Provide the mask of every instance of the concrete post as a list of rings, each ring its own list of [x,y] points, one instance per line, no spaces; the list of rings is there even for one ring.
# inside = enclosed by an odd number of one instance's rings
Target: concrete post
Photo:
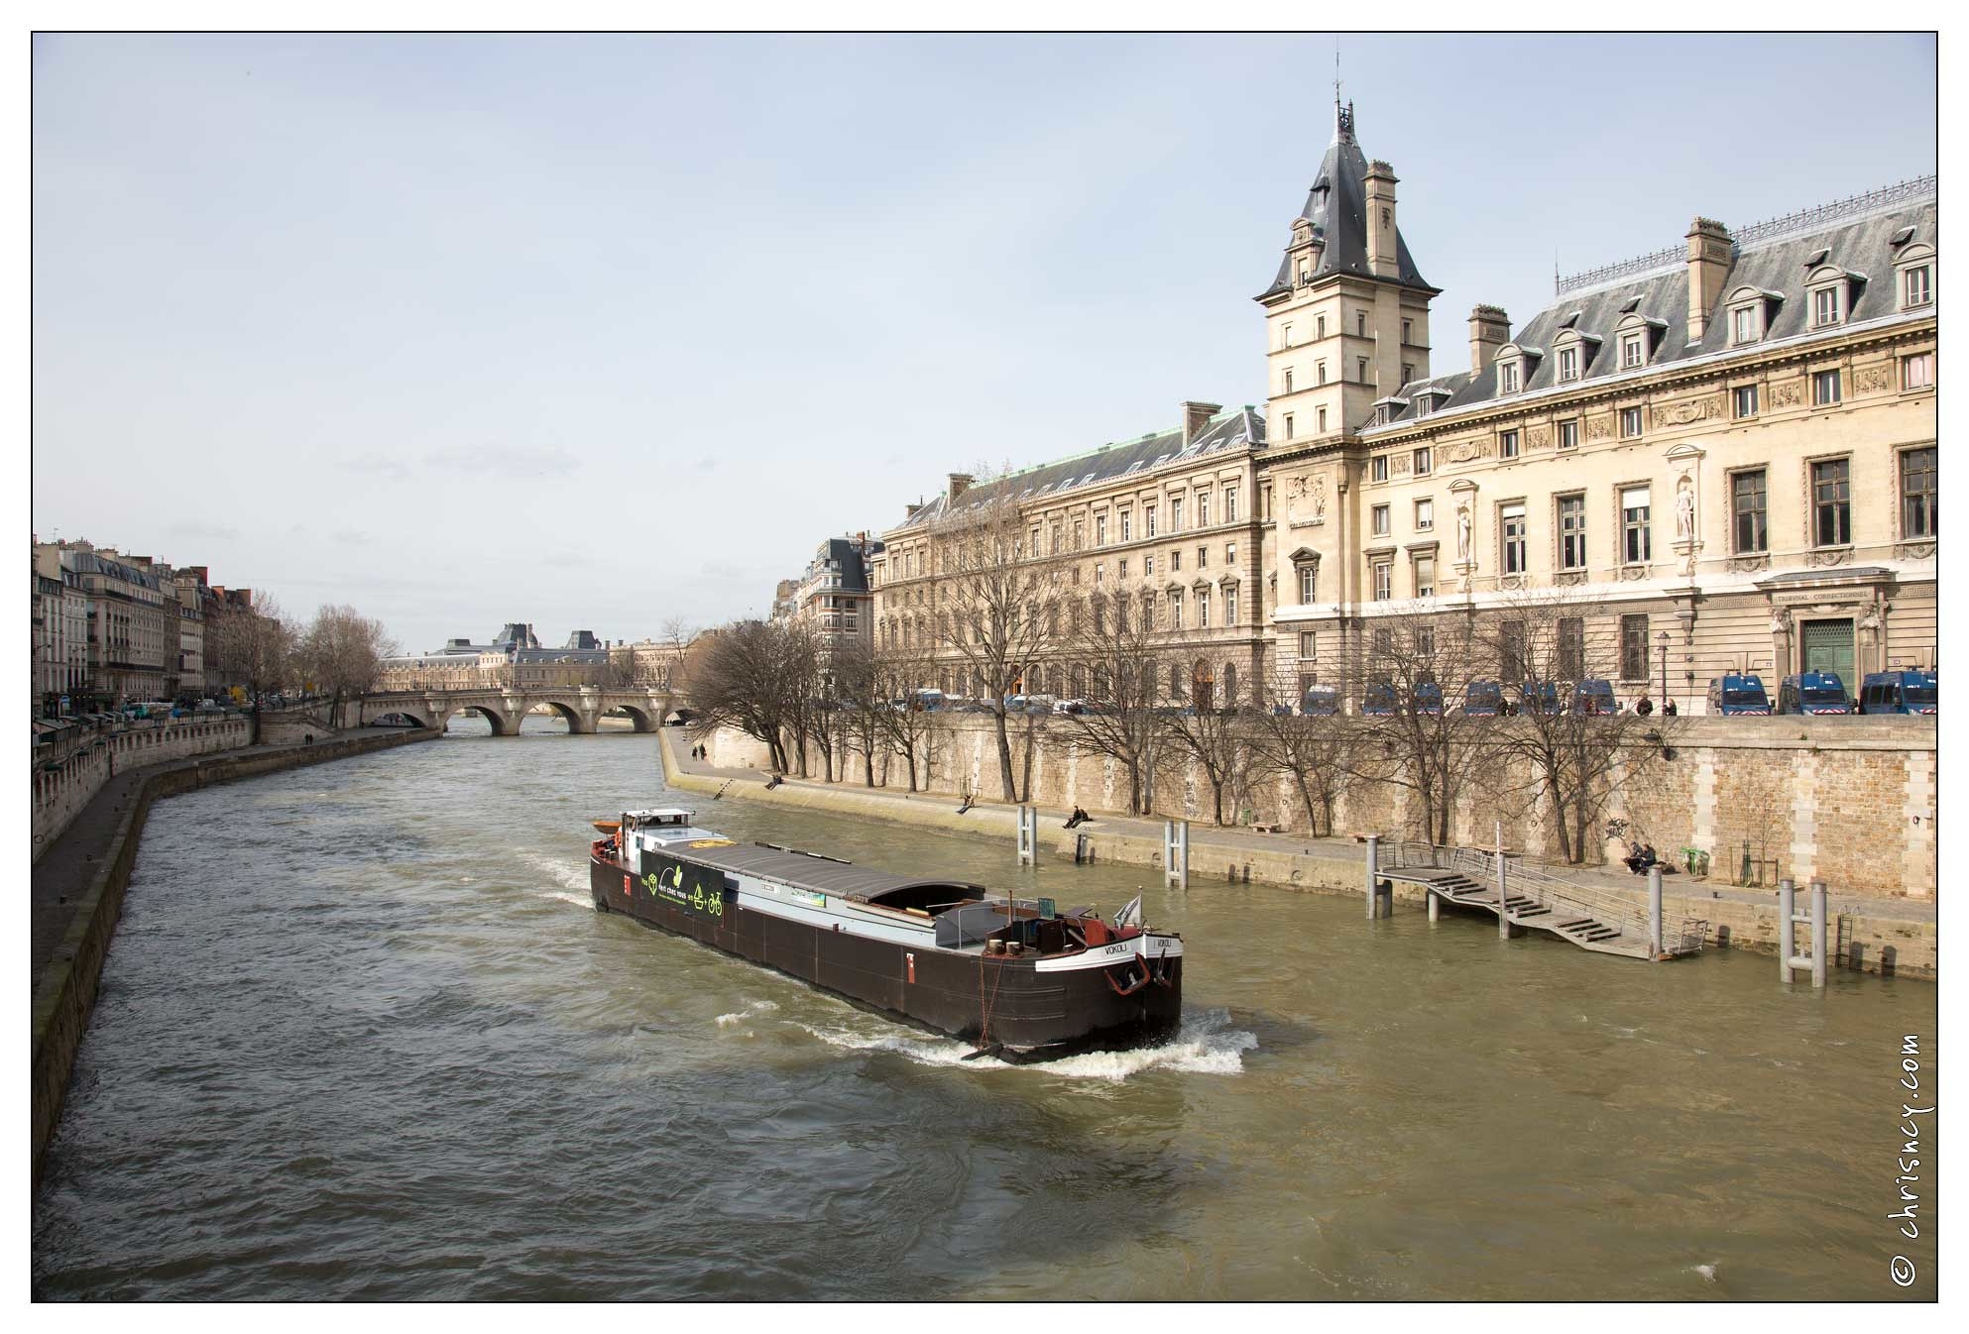
[[[1429,892],[1425,894],[1427,901],[1427,914],[1428,920],[1433,926],[1439,919],[1439,896],[1433,892]]]
[[[1811,902],[1811,944],[1812,954],[1811,975],[1813,989],[1824,989],[1827,979],[1827,889],[1824,880],[1814,880],[1810,882]]]
[[[1499,938],[1507,941],[1510,937],[1510,922],[1507,903],[1508,898],[1505,856],[1500,821],[1495,822],[1494,851],[1499,917]]]
[[[1651,961],[1659,959],[1663,951],[1663,874],[1659,865],[1649,867],[1648,884],[1648,906],[1649,956]]]
[[[1371,920],[1376,916],[1376,890],[1378,879],[1378,835],[1368,835],[1366,842],[1366,874],[1365,887],[1366,917]]]
[[[1021,805],[1018,809],[1018,861],[1020,866],[1036,866],[1037,808]]]
[[[1781,878],[1779,882],[1779,951],[1781,980],[1787,983],[1791,982],[1795,947],[1795,891],[1793,879]]]

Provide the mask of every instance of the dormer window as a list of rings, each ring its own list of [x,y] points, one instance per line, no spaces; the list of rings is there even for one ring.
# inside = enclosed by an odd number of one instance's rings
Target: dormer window
[[[1906,246],[1896,260],[1898,279],[1898,292],[1901,310],[1921,309],[1934,303],[1934,272],[1935,250],[1931,245],[1917,242]]]
[[[1747,285],[1733,290],[1727,298],[1729,339],[1731,345],[1738,346],[1757,342],[1766,336],[1772,314],[1783,300],[1782,294]]]
[[[1576,313],[1567,320],[1567,326],[1554,340],[1554,347],[1557,354],[1557,380],[1562,383],[1579,380],[1592,365],[1601,341],[1597,335],[1581,331],[1575,326],[1579,317]]]
[[[1813,293],[1813,323],[1815,328],[1822,328],[1838,324],[1841,318],[1840,293],[1837,287],[1820,288]]]
[[[1926,265],[1905,270],[1903,274],[1902,295],[1904,308],[1924,306],[1932,303],[1932,269]]]
[[[1854,296],[1866,280],[1864,275],[1844,270],[1833,264],[1824,264],[1814,269],[1807,282],[1810,304],[1811,328],[1816,329],[1830,328],[1843,323],[1848,318]]]
[[[1579,374],[1578,348],[1569,347],[1558,350],[1558,379],[1563,382],[1577,379]]]
[[[1642,366],[1645,360],[1644,343],[1642,336],[1635,334],[1623,336],[1621,344],[1621,364],[1623,369],[1632,369]]]

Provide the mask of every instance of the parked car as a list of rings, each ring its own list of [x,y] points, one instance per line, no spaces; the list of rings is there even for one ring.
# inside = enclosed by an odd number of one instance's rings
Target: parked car
[[[1397,703],[1394,687],[1390,684],[1378,684],[1369,686],[1362,699],[1360,712],[1365,716],[1393,716],[1397,710]]]
[[[1339,693],[1336,687],[1314,685],[1305,691],[1300,702],[1300,713],[1305,716],[1337,716],[1341,710]]]
[[[1864,677],[1859,699],[1859,712],[1865,714],[1890,713],[1932,715],[1937,713],[1937,673],[1930,671],[1905,670],[1869,674]]]
[[[1852,703],[1840,678],[1836,673],[1814,672],[1787,676],[1781,681],[1777,709],[1780,714],[1844,715],[1854,712]]]
[[[1500,685],[1493,681],[1476,681],[1468,684],[1462,711],[1465,716],[1496,716],[1503,712],[1503,699]]]
[[[1760,677],[1754,674],[1728,674],[1711,680],[1708,693],[1708,705],[1710,713],[1726,715],[1768,715],[1772,712],[1770,702]]]
[[[1575,712],[1591,715],[1614,714],[1620,710],[1610,682],[1603,679],[1584,679],[1575,684],[1571,705]]]
[[[1440,717],[1444,711],[1444,701],[1440,684],[1431,681],[1419,683],[1415,688],[1412,695],[1414,711],[1433,717]]]
[[[944,708],[945,698],[942,691],[933,689],[918,689],[909,696],[908,706],[912,711],[929,712],[938,712]]]

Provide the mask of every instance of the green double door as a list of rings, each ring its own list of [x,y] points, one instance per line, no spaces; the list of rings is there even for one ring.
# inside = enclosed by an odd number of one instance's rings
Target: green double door
[[[1835,672],[1850,694],[1857,694],[1859,683],[1855,671],[1854,622],[1850,619],[1804,621],[1801,626],[1801,671],[1806,672]]]

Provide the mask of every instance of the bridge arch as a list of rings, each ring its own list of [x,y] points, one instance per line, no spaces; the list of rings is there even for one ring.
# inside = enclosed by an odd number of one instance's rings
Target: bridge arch
[[[635,733],[645,733],[655,730],[657,723],[648,710],[635,705],[618,703],[608,706],[603,712],[603,716],[626,716],[631,720]]]
[[[518,729],[510,724],[504,713],[491,705],[467,703],[448,709],[436,725],[439,731],[445,730],[451,718],[463,714],[475,714],[487,720],[495,737],[512,735]]]
[[[525,710],[529,713],[545,708],[565,721],[570,735],[586,734],[593,731],[592,719],[575,703],[560,698],[549,697],[530,701]]]
[[[365,721],[368,726],[407,726],[418,729],[429,729],[431,725],[429,718],[423,711],[412,709],[399,709],[372,716]]]

